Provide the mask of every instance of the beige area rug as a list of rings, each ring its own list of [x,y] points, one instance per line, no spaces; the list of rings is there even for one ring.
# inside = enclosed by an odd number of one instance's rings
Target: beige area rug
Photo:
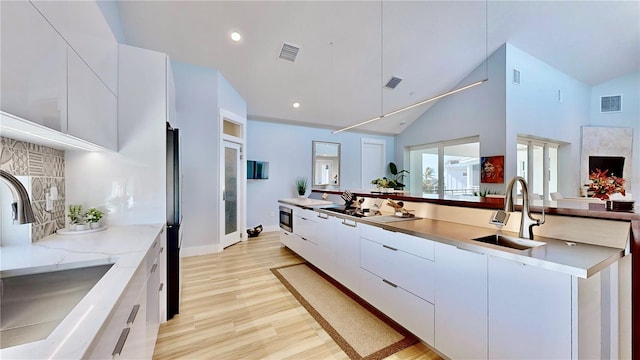
[[[416,343],[416,337],[325,274],[310,265],[304,263],[279,268],[271,269],[274,274],[307,310],[351,359],[382,359]]]

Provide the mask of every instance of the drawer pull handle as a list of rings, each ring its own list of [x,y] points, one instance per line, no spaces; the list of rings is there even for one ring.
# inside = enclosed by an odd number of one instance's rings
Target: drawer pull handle
[[[129,316],[127,320],[127,324],[133,324],[133,322],[134,322],[140,307],[139,303],[138,305],[134,305]]]
[[[456,249],[467,252],[480,255],[484,255],[485,254],[481,252],[468,249],[460,248],[461,247],[456,247]]]
[[[327,214],[318,213],[317,217],[323,219],[328,219],[329,217],[329,215]]]
[[[398,251],[398,249],[387,245],[381,245],[385,248],[393,251]]]
[[[308,219],[304,217],[301,217],[301,219],[307,221]]]
[[[157,267],[157,263],[154,263],[151,269],[151,273],[154,273],[157,269],[158,265]]]
[[[158,244],[158,243],[156,240],[153,244],[152,248],[155,248]]]
[[[122,351],[127,338],[130,331],[130,328],[124,328],[122,331],[120,336],[112,353],[112,356],[119,355],[120,355]]]
[[[344,220],[343,218],[342,224],[347,226],[354,227],[354,228],[357,227],[357,223],[354,222],[353,224],[347,223],[345,218]]]
[[[284,235],[289,236],[289,233],[285,232],[283,232]]]
[[[306,238],[302,237],[301,238],[302,240],[307,241],[308,241]]]
[[[399,287],[395,284],[385,279],[382,280],[382,281],[387,284],[395,288]]]
[[[158,292],[161,292],[163,289],[164,283],[161,283],[159,287]]]
[[[161,247],[159,251],[160,255],[163,251],[164,249],[164,247]]]

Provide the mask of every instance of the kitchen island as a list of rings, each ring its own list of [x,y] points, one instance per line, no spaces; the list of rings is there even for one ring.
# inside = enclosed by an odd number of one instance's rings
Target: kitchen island
[[[110,268],[95,285],[47,337],[41,340],[2,349],[0,355],[1,359],[58,359],[110,358],[122,333],[128,333],[128,339],[119,350],[124,358],[151,358],[161,316],[159,284],[165,280],[158,274],[164,271],[161,254],[164,246],[164,226],[160,224],[110,227],[104,231],[79,235],[53,235],[27,246],[0,247],[0,276],[3,278],[112,264]],[[137,312],[127,324],[127,317],[134,306]]]
[[[535,240],[545,245],[522,250],[478,242],[472,239],[498,233],[516,238],[519,213],[511,213],[511,219],[501,232],[488,222],[494,209],[499,209],[503,204],[475,207],[476,201],[464,207],[444,199],[413,201],[398,197],[419,219],[390,222],[379,220],[388,217],[356,217],[317,207],[293,207],[293,232],[281,231],[281,242],[296,252],[414,333],[433,348],[451,358],[575,358],[608,356],[613,357],[627,356],[626,345],[630,348],[629,331],[623,332],[624,342],[618,339],[618,330],[630,326],[620,314],[626,314],[628,302],[618,301],[618,277],[629,268],[630,222],[598,218],[550,215],[545,225],[535,228]],[[363,208],[370,208],[384,196],[365,197]],[[630,278],[619,277],[623,293]]]

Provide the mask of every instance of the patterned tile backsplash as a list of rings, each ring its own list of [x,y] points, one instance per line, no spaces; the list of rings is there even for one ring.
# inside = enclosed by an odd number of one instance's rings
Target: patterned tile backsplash
[[[36,241],[54,233],[65,226],[65,181],[64,176],[65,170],[64,151],[45,146],[3,137],[0,137],[0,168],[16,176],[30,176],[31,184],[32,205],[36,219],[35,223],[31,226],[32,241]],[[53,201],[53,211],[45,211],[45,195],[54,184],[58,190],[58,200]]]

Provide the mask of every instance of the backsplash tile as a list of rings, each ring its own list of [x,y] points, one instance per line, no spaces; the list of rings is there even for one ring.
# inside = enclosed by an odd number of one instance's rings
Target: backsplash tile
[[[31,227],[32,241],[36,241],[54,233],[65,226],[65,206],[64,151],[45,146],[3,137],[0,137],[0,168],[16,176],[31,176],[31,188],[32,206],[36,220]],[[45,204],[46,194],[54,183],[58,190],[58,200],[53,201],[53,211],[45,211]]]

